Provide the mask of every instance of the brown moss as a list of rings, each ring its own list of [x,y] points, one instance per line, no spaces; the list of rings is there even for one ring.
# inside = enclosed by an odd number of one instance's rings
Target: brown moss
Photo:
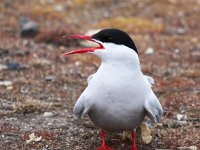
[[[62,19],[66,17],[64,13],[59,12],[54,9],[52,8],[54,7],[48,6],[37,5],[33,8],[32,12],[33,16],[38,17],[40,17],[48,19],[53,19],[64,20]]]
[[[74,5],[75,5],[79,6],[84,4],[88,2],[90,0],[75,0],[73,1]]]
[[[24,102],[17,102],[13,104],[13,108],[14,112],[19,113],[31,113],[38,112],[42,112],[47,109],[52,108],[52,104],[45,102],[43,102],[39,100],[28,100]]]
[[[162,24],[157,24],[145,18],[129,17],[126,18],[121,17],[115,18],[104,20],[94,25],[95,28],[118,28],[126,30],[126,31],[131,33],[132,32],[136,33],[143,32],[160,32],[164,30],[164,25]]]
[[[35,39],[36,42],[42,42],[50,44],[59,45],[70,46],[74,46],[78,45],[78,43],[76,39],[68,39],[63,37],[63,36],[72,34],[74,33],[71,29],[67,28],[69,29],[59,28],[55,28],[57,29],[50,29],[52,30],[46,29],[48,30],[43,30]]]

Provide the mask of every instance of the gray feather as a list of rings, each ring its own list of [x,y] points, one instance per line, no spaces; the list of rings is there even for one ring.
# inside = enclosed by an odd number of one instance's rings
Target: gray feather
[[[73,111],[75,115],[78,119],[82,118],[84,110],[84,106],[83,102],[79,101],[79,103],[77,100],[77,102],[73,110]]]
[[[86,89],[81,95],[77,101],[74,107],[73,111],[75,115],[78,119],[82,119],[89,111],[92,105],[91,101],[86,98],[85,94],[87,90],[87,87]]]
[[[160,122],[161,117],[163,113],[163,110],[161,105],[159,101],[153,92],[154,91],[152,91],[149,97],[147,97],[149,98],[145,100],[145,108],[149,117],[154,121],[156,122]]]
[[[154,79],[152,77],[145,75],[144,75],[148,81],[151,86],[153,86],[155,83]]]

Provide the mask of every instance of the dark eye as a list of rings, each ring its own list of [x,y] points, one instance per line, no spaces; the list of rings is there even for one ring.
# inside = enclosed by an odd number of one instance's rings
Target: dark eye
[[[106,42],[113,42],[113,38],[109,35],[108,34],[104,34],[103,37],[103,41]]]
[[[108,36],[107,39],[110,41],[114,40],[111,38],[113,37]]]

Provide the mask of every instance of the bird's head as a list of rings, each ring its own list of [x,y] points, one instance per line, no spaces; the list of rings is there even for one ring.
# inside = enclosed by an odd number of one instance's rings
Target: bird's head
[[[98,56],[103,61],[107,61],[112,60],[114,61],[125,60],[128,58],[130,58],[138,60],[138,54],[137,49],[133,41],[129,35],[125,32],[121,30],[117,29],[104,29],[91,36],[79,35],[70,35],[65,37],[72,38],[76,38],[80,39],[87,40],[97,43],[98,45],[97,47],[87,48],[76,50],[62,54],[65,56],[72,54],[83,53],[89,52],[94,54]]]

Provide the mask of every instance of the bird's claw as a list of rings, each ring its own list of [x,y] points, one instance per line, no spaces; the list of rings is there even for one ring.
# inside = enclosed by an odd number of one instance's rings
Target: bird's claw
[[[132,146],[131,150],[138,150],[135,144],[134,146]]]
[[[107,146],[102,146],[96,149],[97,150],[114,150],[114,149]]]

